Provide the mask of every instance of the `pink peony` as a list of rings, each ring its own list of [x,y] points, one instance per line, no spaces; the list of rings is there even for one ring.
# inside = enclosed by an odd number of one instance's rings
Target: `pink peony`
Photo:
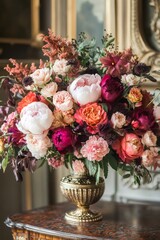
[[[72,96],[75,101],[81,105],[86,105],[84,104],[95,102],[100,98],[101,94],[101,86],[100,88],[101,77],[97,74],[83,74],[85,75],[81,75],[72,82],[68,89]]]
[[[72,109],[73,107],[73,103],[72,96],[68,93],[70,92],[64,91],[60,91],[56,93],[55,93],[53,97],[53,103],[56,107],[58,109],[62,111],[67,111]]]
[[[67,151],[68,150],[72,149],[72,148],[76,141],[75,136],[69,127],[62,127],[55,129],[55,131],[53,132],[52,139],[53,143],[59,152]]]
[[[118,78],[114,78],[109,75],[106,74],[102,79],[101,84],[100,83],[102,90],[102,94],[103,100],[104,98],[107,102],[111,103],[114,102],[117,98],[121,96],[123,92],[123,86],[119,80]]]
[[[47,160],[48,161],[48,165],[54,168],[57,168],[63,165],[64,163],[64,158],[62,155],[58,160],[57,157],[55,158],[56,157],[50,158]]]
[[[113,149],[116,150],[116,151],[121,159],[125,162],[128,163],[133,160],[138,158],[141,157],[141,156],[143,152],[143,146],[141,142],[141,140],[136,134],[132,133],[128,133],[120,140],[116,140],[112,145]]]
[[[77,174],[81,174],[85,173],[85,166],[83,162],[79,160],[74,160],[76,161],[73,161],[72,165],[74,173]]]
[[[99,137],[95,135],[94,136],[90,136],[89,138],[83,146],[80,151],[83,157],[88,159],[90,161],[101,161],[105,155],[109,153],[109,149],[107,141],[106,141],[101,137]]]

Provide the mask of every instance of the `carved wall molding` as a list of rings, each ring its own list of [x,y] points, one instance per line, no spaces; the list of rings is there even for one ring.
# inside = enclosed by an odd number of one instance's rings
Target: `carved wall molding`
[[[132,0],[131,5],[131,44],[132,48],[134,51],[139,57],[139,58],[147,64],[151,65],[152,66],[152,70],[158,70],[160,67],[160,52],[156,51],[149,46],[146,41],[140,28],[140,21],[143,21],[143,15],[142,4],[142,0]],[[152,24],[152,25],[156,25],[152,22],[155,21],[156,20],[151,20]],[[154,29],[156,28],[152,27],[153,30],[156,30]],[[158,2],[156,1],[151,1],[154,2]],[[156,15],[158,14],[156,13],[155,13]]]

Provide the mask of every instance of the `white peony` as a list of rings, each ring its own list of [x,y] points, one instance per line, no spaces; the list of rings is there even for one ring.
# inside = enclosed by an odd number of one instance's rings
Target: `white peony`
[[[101,89],[100,85],[101,79],[100,75],[96,74],[85,74],[78,77],[72,82],[68,88],[68,90],[72,96],[75,101],[81,105],[84,105],[88,103],[95,102],[100,98],[101,94]]]
[[[37,134],[42,134],[47,130],[49,129],[53,121],[53,116],[52,112],[48,107],[47,105],[41,102],[32,102],[22,109],[21,113],[20,114],[20,120],[17,126],[20,131],[26,134],[28,133]]]

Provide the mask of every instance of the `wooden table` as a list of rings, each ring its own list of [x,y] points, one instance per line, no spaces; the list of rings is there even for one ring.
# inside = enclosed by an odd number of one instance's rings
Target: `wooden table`
[[[14,240],[42,240],[46,239],[51,240],[62,240],[66,239],[83,240],[109,240],[113,239],[124,240],[156,240],[160,239],[160,205],[145,205],[125,204],[121,203],[109,202],[100,201],[100,202],[92,206],[92,209],[99,210],[103,213],[103,220],[98,222],[86,223],[76,223],[68,222],[64,219],[64,215],[66,211],[71,210],[75,208],[72,204],[68,203],[64,203],[55,205],[18,214],[9,217],[5,222],[7,226],[11,228]]]

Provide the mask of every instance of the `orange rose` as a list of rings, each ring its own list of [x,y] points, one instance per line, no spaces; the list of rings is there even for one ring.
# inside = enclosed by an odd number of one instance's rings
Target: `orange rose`
[[[31,92],[30,92],[18,103],[17,112],[20,113],[24,107],[33,102],[36,102],[37,101],[37,97],[35,93]]]
[[[107,123],[108,119],[107,114],[101,106],[96,103],[90,103],[83,106],[77,110],[74,116],[77,123],[78,122],[79,124],[83,124],[84,121],[86,123],[88,127],[87,128],[88,132],[93,133],[97,133],[98,131],[98,125]]]
[[[131,89],[128,95],[128,99],[133,103],[137,103],[142,101],[143,96],[140,90],[141,89],[136,88],[138,87],[135,87],[131,88]]]

